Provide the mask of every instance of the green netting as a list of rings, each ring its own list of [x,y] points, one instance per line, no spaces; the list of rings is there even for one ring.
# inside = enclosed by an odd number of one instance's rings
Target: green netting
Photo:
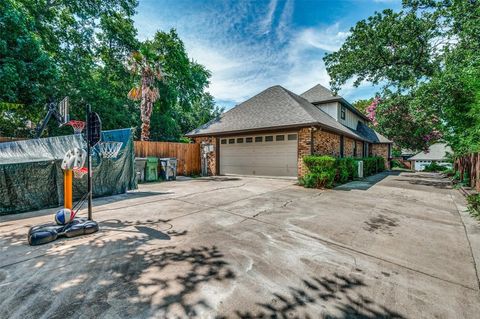
[[[85,148],[86,144],[80,134],[56,137],[4,143],[0,143],[0,215],[23,212],[45,208],[63,205],[63,172],[60,166],[65,153],[69,150],[76,147]],[[94,197],[120,194],[137,187],[135,175],[133,138],[131,129],[122,129],[102,132],[102,141],[116,141],[124,142],[117,158],[113,159],[100,158],[97,147],[93,151],[93,193]],[[87,176],[80,179],[74,179],[73,186],[73,193],[74,199],[80,199],[87,189]]]

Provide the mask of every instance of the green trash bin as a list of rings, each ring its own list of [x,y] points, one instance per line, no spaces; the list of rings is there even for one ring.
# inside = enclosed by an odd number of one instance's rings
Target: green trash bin
[[[146,161],[145,172],[145,181],[150,182],[159,180],[158,179],[158,158],[154,157],[147,157]]]

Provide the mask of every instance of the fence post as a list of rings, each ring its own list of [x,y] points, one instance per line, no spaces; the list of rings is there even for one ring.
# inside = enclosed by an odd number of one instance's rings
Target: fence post
[[[470,187],[474,188],[476,184],[476,176],[475,172],[476,162],[475,163],[476,158],[474,155],[474,153],[473,152],[470,156]]]
[[[476,183],[475,187],[477,191],[480,191],[480,153],[477,153],[475,154],[476,158],[476,165],[475,169]]]

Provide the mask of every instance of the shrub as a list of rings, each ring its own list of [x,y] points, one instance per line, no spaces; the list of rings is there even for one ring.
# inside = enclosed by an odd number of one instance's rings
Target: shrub
[[[379,156],[374,156],[372,157],[368,157],[362,158],[362,160],[364,164],[364,177],[365,177],[376,174],[377,173],[385,170],[385,161],[383,157]]]
[[[357,167],[357,163],[353,158],[349,157],[345,158],[337,158],[336,163],[335,163],[337,171],[335,180],[340,183],[344,183],[357,177],[358,177]]]
[[[309,156],[305,156],[303,160],[309,171],[299,182],[306,187],[311,188],[329,188],[333,187],[333,183],[336,175],[336,168],[335,170],[336,158],[329,156],[318,156],[313,155]]]
[[[477,218],[480,218],[480,194],[471,194],[473,195],[469,195],[467,198],[468,205],[467,206],[469,213],[473,216]]]
[[[319,172],[327,170],[332,169],[335,167],[336,160],[334,157],[330,156],[321,156],[312,155],[308,156],[304,156],[303,160],[310,172]]]
[[[334,180],[335,178],[335,172],[334,170],[330,170],[328,171],[312,173],[307,173],[304,177],[300,179],[300,184],[308,188],[329,188],[333,187]]]
[[[329,188],[333,187],[334,183],[345,183],[358,177],[358,163],[355,159],[350,157],[344,158],[335,158],[331,156],[324,156],[310,155],[303,158],[305,164],[309,171],[304,177],[299,180],[300,184],[308,188]],[[372,157],[363,158],[364,164],[364,175],[368,176],[384,170],[385,168],[385,162],[383,157],[378,156]]]
[[[424,167],[424,171],[427,172],[440,172],[448,170],[448,168],[444,166],[439,165],[435,162],[432,162],[432,163]]]

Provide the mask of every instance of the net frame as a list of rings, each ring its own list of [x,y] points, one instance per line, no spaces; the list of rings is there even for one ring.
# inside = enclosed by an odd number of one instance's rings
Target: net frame
[[[101,157],[106,158],[116,158],[123,144],[123,142],[111,141],[107,141],[98,143],[99,151]]]
[[[71,120],[64,125],[66,125],[71,126],[73,129],[75,134],[81,134],[84,129],[86,125],[87,124],[83,121],[75,120]]]
[[[73,169],[73,172],[74,178],[80,179],[88,173],[88,169],[85,167],[80,167],[82,168],[77,168]]]

